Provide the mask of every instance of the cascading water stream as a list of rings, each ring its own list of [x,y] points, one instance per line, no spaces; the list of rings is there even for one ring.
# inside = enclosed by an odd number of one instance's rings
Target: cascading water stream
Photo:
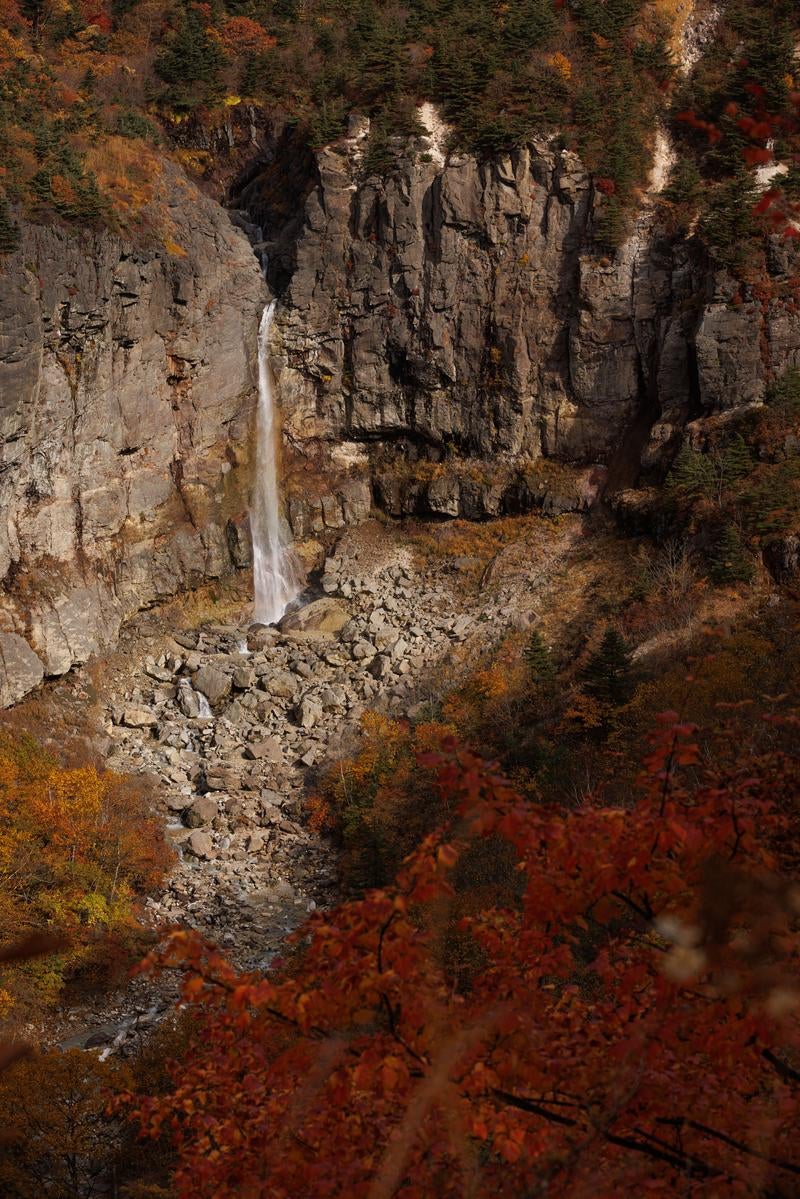
[[[289,604],[301,591],[301,579],[298,564],[281,523],[278,481],[278,458],[276,444],[273,378],[269,360],[269,338],[277,303],[273,300],[265,307],[260,324],[258,342],[258,396],[256,466],[251,515],[254,576],[254,621],[269,625],[281,619]]]

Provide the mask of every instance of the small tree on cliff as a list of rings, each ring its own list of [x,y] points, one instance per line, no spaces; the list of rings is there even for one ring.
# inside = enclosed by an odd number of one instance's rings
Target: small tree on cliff
[[[538,629],[534,629],[531,633],[522,655],[528,670],[531,681],[538,686],[553,679],[555,672],[551,652]]]
[[[599,649],[591,656],[584,669],[581,677],[586,691],[602,703],[612,706],[618,706],[625,702],[630,696],[633,684],[631,655],[626,643],[617,630],[611,627],[605,633]]]
[[[9,205],[5,196],[0,195],[0,254],[11,252],[16,249],[19,242],[19,229],[13,219]]]
[[[753,563],[744,546],[738,528],[732,523],[728,523],[721,532],[717,543],[710,555],[710,573],[714,582],[721,585],[730,584],[737,582],[749,582],[753,576]]]

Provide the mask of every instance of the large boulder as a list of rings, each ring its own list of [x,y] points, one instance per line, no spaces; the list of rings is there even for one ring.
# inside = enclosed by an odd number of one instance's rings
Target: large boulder
[[[215,706],[230,695],[232,687],[232,679],[229,675],[210,665],[206,665],[200,668],[192,678],[194,688],[206,697],[210,705]]]
[[[285,616],[279,626],[281,632],[298,633],[311,636],[322,635],[333,635],[339,633],[349,621],[349,614],[345,606],[339,601],[327,596],[311,603],[300,609]]]

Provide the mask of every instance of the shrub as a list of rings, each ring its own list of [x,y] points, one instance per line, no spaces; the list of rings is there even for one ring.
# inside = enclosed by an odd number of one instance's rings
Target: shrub
[[[87,766],[64,770],[28,738],[0,742],[0,940],[7,940],[21,932],[50,929],[66,934],[72,944],[62,955],[36,961],[13,975],[0,975],[0,984],[23,1006],[38,1007],[55,999],[67,977],[96,972],[102,959],[112,968],[134,953],[142,932],[137,920],[137,902],[158,883],[168,860],[159,825],[150,817],[146,800],[122,777]]]

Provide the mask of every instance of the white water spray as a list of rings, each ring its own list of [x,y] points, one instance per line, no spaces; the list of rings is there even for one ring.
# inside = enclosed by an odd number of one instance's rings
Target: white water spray
[[[269,337],[277,303],[273,300],[265,309],[260,323],[258,343],[258,377],[259,397],[257,423],[256,467],[251,516],[255,594],[254,619],[257,623],[269,624],[278,622],[301,588],[299,568],[294,554],[281,526],[275,434],[273,380],[269,359]]]

